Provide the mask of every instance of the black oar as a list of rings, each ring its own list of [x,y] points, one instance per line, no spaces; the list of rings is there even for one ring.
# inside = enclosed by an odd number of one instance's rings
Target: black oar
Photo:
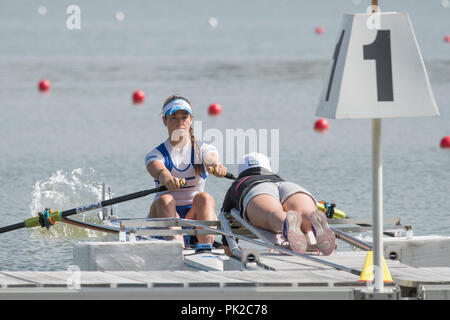
[[[25,221],[0,228],[0,234],[3,233],[23,228],[30,228],[38,226],[45,227],[49,227],[58,221],[60,221],[66,217],[84,212],[109,206],[142,197],[168,189],[164,186],[159,186],[161,187],[141,191],[126,195],[92,204],[67,210],[63,211],[46,210],[38,215],[38,216],[27,219]],[[232,179],[236,179],[233,174],[227,173],[224,178]]]
[[[232,174],[228,172],[227,172],[225,176],[223,177],[231,180],[236,180],[237,178]],[[215,170],[213,166],[211,169],[212,174],[213,173],[214,173]]]
[[[227,173],[224,177],[231,180],[236,180],[237,179],[233,174],[229,173]]]
[[[159,186],[161,187],[141,191],[122,196],[115,198],[84,206],[62,211],[45,210],[44,212],[35,217],[29,218],[22,222],[0,228],[0,234],[3,233],[23,228],[30,228],[38,226],[47,227],[54,224],[56,221],[60,221],[66,217],[88,211],[101,208],[146,196],[158,192],[167,190],[166,186]]]

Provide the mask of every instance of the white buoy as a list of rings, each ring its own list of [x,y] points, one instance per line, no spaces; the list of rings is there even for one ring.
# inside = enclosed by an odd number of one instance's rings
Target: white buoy
[[[38,13],[43,16],[44,15],[47,13],[47,8],[44,6],[39,6],[38,9]]]
[[[218,26],[218,19],[214,17],[210,17],[208,20],[209,25],[214,29],[215,28]]]
[[[441,2],[441,6],[444,8],[449,8],[450,6],[450,1],[448,0],[442,0]]]
[[[123,12],[121,11],[117,11],[115,14],[115,16],[116,20],[120,21],[120,22],[124,20],[125,18],[125,16]]]

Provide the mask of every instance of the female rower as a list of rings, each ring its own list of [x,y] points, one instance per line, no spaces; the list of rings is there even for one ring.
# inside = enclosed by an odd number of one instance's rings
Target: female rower
[[[162,121],[168,130],[168,139],[146,155],[145,162],[147,170],[154,179],[157,187],[163,185],[169,190],[156,194],[149,213],[150,218],[163,218],[176,217],[194,220],[216,220],[214,197],[204,191],[205,182],[208,174],[212,173],[218,177],[224,177],[228,170],[219,162],[219,155],[216,148],[212,145],[195,140],[192,124],[193,116],[191,104],[188,99],[181,96],[173,95],[164,101]],[[197,235],[198,244],[213,244],[215,235]],[[185,245],[189,245],[189,237],[185,237]],[[181,236],[177,235],[172,238],[182,240]]]
[[[335,247],[335,236],[329,227],[325,215],[317,209],[317,204],[315,199],[307,190],[295,183],[286,181],[271,171],[270,161],[265,155],[257,153],[246,154],[241,160],[238,169],[239,175],[228,190],[223,203],[222,210],[228,213],[233,208],[239,210],[242,217],[255,226],[276,233],[282,233],[283,238],[288,241],[291,250],[302,254],[307,251],[318,250],[326,255],[331,254]],[[226,238],[222,237],[223,242],[226,246]]]

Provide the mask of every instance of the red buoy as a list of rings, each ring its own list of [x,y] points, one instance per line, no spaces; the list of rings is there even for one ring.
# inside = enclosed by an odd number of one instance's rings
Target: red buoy
[[[51,85],[50,81],[46,79],[42,79],[39,83],[38,87],[40,91],[44,91],[43,92],[50,90],[51,86]]]
[[[326,119],[320,118],[315,122],[314,126],[314,130],[321,132],[327,131],[329,127],[328,121]]]
[[[444,40],[446,43],[450,43],[450,35],[446,35],[444,38]]]
[[[214,116],[220,115],[222,112],[222,107],[221,105],[217,103],[214,103],[210,105],[208,111],[209,115]]]
[[[446,136],[441,140],[440,147],[443,148],[450,148],[450,136]]]
[[[144,102],[145,98],[145,94],[142,90],[138,90],[133,93],[133,102],[136,103],[140,103]]]
[[[320,35],[324,33],[325,30],[323,26],[317,26],[315,29],[315,33]]]

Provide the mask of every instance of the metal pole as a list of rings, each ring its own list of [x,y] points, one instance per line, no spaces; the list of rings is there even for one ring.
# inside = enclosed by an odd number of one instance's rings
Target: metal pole
[[[372,181],[373,185],[372,190],[373,214],[373,248],[375,291],[379,292],[383,292],[384,288],[383,269],[383,229],[383,192],[382,169],[382,152],[381,119],[372,119]]]
[[[106,200],[106,192],[105,183],[102,183],[102,196],[101,200],[104,201]],[[101,212],[102,212],[101,216],[101,220],[105,220],[107,216],[107,208],[103,207]]]
[[[232,255],[239,259],[243,264],[247,264],[249,262],[258,262],[260,257],[259,251],[255,249],[250,248],[242,250],[239,247],[236,242],[233,238],[229,236],[225,236],[228,243],[229,248]],[[223,229],[226,233],[232,234],[232,231],[227,221],[226,222],[226,217],[222,214],[220,214],[219,217],[220,222]]]

